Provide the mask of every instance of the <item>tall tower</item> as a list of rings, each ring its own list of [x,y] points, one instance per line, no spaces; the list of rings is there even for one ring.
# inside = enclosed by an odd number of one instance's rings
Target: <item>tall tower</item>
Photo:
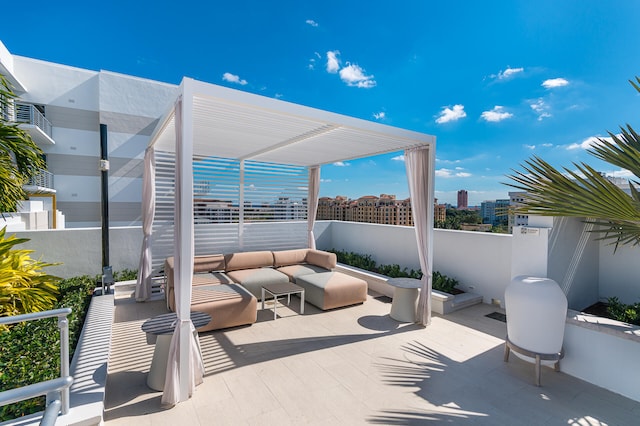
[[[457,194],[457,209],[460,210],[467,209],[468,207],[468,194],[466,190],[459,190]]]

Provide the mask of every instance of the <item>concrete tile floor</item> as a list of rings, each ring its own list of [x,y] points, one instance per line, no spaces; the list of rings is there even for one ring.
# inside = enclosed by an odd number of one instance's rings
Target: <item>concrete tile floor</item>
[[[274,321],[271,309],[258,312],[258,322],[250,326],[199,334],[206,372],[205,379],[190,400],[166,410],[160,407],[161,394],[146,387],[146,377],[153,352],[140,328],[145,319],[167,311],[163,301],[135,303],[128,292],[118,291],[106,391],[105,422],[108,426],[125,425],[280,425],[375,424],[408,425],[439,421],[454,424],[518,425],[638,425],[640,404],[567,375],[543,368],[541,388],[533,385],[534,367],[512,356],[508,364],[502,361],[506,324],[484,316],[499,309],[493,306],[479,305],[443,317],[435,316],[428,328],[396,322],[389,317],[390,304],[371,296],[363,305],[323,312],[307,303],[304,316],[298,315],[299,299],[293,296],[290,307],[278,305],[278,319]]]

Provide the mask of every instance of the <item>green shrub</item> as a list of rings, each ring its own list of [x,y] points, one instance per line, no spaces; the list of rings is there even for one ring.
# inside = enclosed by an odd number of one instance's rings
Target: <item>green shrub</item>
[[[125,281],[136,280],[138,271],[129,269],[125,269],[123,270],[114,272],[114,278],[115,282]]]
[[[328,251],[336,254],[338,262],[369,271],[394,278],[405,277],[421,279],[423,273],[419,270],[412,270],[407,271],[407,268],[401,268],[398,264],[386,265],[377,265],[370,255],[365,255],[352,252],[348,252],[332,249]],[[432,277],[432,288],[443,292],[452,293],[453,289],[460,283],[456,280],[448,277],[434,270]]]
[[[632,305],[628,305],[620,302],[617,297],[612,297],[608,299],[607,312],[615,319],[619,321],[635,325],[640,325],[640,303],[636,303]]]
[[[11,389],[59,377],[60,373],[60,340],[56,317],[17,324],[8,331],[0,332],[0,390]],[[59,297],[53,309],[68,307],[73,310],[68,317],[69,329],[70,361],[72,358],[77,344],[96,283],[100,276],[82,276],[63,280],[59,284]],[[12,419],[44,410],[45,398],[41,397],[18,403],[0,407],[0,422]],[[114,277],[130,277],[133,271],[114,272]]]
[[[58,293],[58,286],[59,278],[45,273],[42,268],[55,265],[32,259],[30,255],[34,250],[15,249],[16,246],[30,240],[25,238],[18,238],[14,235],[6,237],[6,226],[0,229],[0,316],[8,316],[50,310],[55,304]]]

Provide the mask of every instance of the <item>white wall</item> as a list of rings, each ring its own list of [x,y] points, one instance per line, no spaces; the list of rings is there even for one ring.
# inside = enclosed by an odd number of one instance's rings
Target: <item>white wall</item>
[[[548,269],[548,277],[554,279],[560,286],[567,296],[569,309],[582,310],[598,301],[598,287],[599,255],[598,244],[595,240],[595,235],[589,232],[584,221],[576,218],[554,218],[553,227],[550,235]]]
[[[436,229],[434,233],[434,265],[433,269],[460,281],[460,288],[483,295],[484,303],[491,303],[493,299],[502,301],[504,294],[504,290],[511,279],[511,235]],[[414,228],[408,227],[363,223],[334,221],[336,222],[318,222],[314,231],[319,249],[335,249],[371,255],[378,264],[397,264],[408,269],[420,269]]]
[[[464,231],[442,230],[438,229],[434,231],[434,269],[444,274],[460,281],[460,287],[464,290],[482,295],[484,303],[491,303],[495,301],[503,301],[505,288],[510,283],[511,277],[512,249],[512,236],[508,234],[500,234]]]
[[[637,365],[640,354],[640,332],[637,327],[632,328],[625,324],[621,323],[617,326],[610,327],[593,324],[586,324],[582,321],[575,321],[580,316],[575,312],[570,312],[565,329],[563,345],[565,352],[565,357],[560,363],[561,371],[568,374],[638,401],[640,401],[640,387],[638,381]]]
[[[46,269],[47,273],[61,277],[66,278],[82,275],[97,275],[102,273],[102,249],[101,240],[102,232],[100,228],[77,228],[73,229],[30,231],[22,231],[14,233],[21,238],[27,238],[31,240],[16,247],[35,250],[30,257],[50,263],[63,263]],[[140,256],[142,237],[141,227],[110,228],[110,262],[114,271],[129,269],[137,270]]]
[[[630,304],[640,302],[640,247],[622,246],[618,247],[614,254],[614,246],[609,245],[607,242],[599,241],[599,249],[600,267],[598,272],[599,290],[599,298],[604,300],[610,297],[617,297],[624,303]]]

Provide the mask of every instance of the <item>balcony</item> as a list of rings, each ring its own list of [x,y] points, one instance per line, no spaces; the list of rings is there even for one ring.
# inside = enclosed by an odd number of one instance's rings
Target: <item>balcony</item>
[[[20,124],[21,128],[28,132],[34,141],[38,146],[53,145],[55,142],[52,137],[52,125],[35,105],[16,101],[15,104],[15,121]]]
[[[54,176],[51,172],[42,169],[38,174],[30,178],[24,186],[24,188],[27,192],[34,193],[55,193],[54,184]]]

